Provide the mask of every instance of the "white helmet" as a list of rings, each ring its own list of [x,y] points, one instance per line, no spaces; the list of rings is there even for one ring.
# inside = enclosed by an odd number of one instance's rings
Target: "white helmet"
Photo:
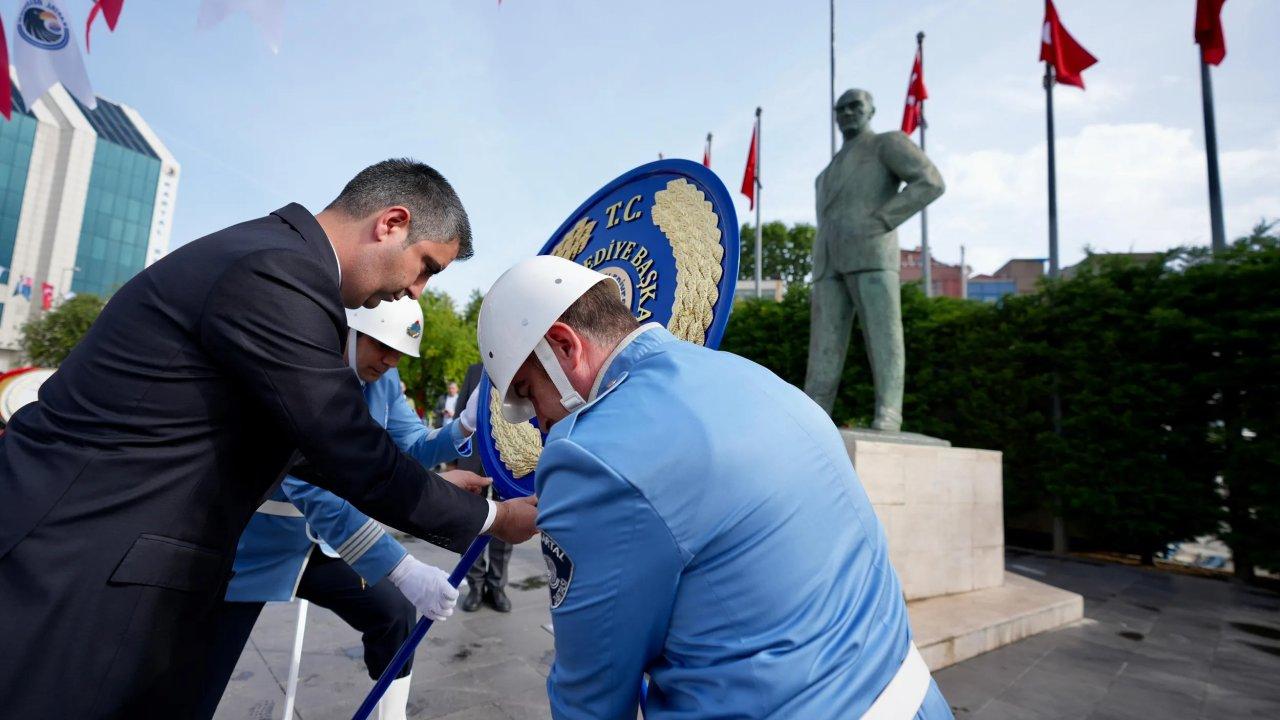
[[[419,348],[424,319],[421,307],[417,301],[407,296],[398,300],[382,302],[372,309],[361,308],[345,310],[349,329],[366,334],[400,353],[414,357],[420,357]],[[354,341],[350,341],[349,352],[354,353]]]
[[[513,266],[496,281],[483,300],[478,320],[478,341],[482,361],[491,381],[502,399],[502,415],[511,423],[525,422],[535,416],[531,401],[513,396],[510,386],[514,376],[531,353],[535,353],[562,397],[561,404],[570,412],[585,403],[581,395],[575,391],[543,336],[569,307],[599,282],[612,281],[610,277],[563,258],[552,256],[535,256]]]

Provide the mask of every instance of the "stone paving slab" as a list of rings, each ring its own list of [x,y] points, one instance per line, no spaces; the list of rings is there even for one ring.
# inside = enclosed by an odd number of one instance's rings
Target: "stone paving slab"
[[[1085,619],[1073,626],[1027,638],[934,673],[958,720],[1159,719],[1280,718],[1280,595],[1230,583],[1076,559],[1063,559],[1011,550],[1006,557],[1010,571],[1085,596]],[[412,718],[450,720],[541,720],[550,717],[544,689],[553,651],[553,637],[541,626],[549,623],[543,561],[536,543],[516,547],[511,565],[513,612],[504,616],[485,607],[473,614],[460,613],[433,629],[417,652],[409,710]],[[364,669],[359,636],[328,611],[312,606],[309,616],[295,717],[310,720],[347,720],[372,684]],[[267,606],[240,660],[216,717],[222,720],[279,720],[297,607],[292,603]],[[457,556],[416,540],[405,544],[421,560],[451,569]]]
[[[526,720],[550,718],[544,687],[554,648],[553,638],[542,626],[550,623],[543,557],[536,542],[515,547],[509,569],[512,582],[507,589],[514,611],[504,615],[485,607],[471,614],[458,611],[447,622],[435,624],[415,654],[409,713],[412,718],[460,720],[471,718]],[[309,720],[348,720],[373,684],[364,667],[360,636],[328,610],[310,605],[294,717]],[[280,720],[297,612],[296,603],[271,603],[264,610],[241,657],[215,717],[219,720]],[[400,538],[414,557],[451,571],[459,556],[411,538]]]
[[[1225,581],[1177,575],[1153,570],[1009,550],[1007,568],[1035,579],[1085,596],[1084,622],[1001,648],[935,673],[935,678],[959,719],[1040,718],[1215,720],[1222,718],[1280,718],[1280,595]]]

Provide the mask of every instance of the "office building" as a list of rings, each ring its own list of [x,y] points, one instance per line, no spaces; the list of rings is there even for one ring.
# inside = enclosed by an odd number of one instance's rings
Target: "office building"
[[[46,292],[54,307],[71,293],[92,293],[105,298],[168,250],[180,170],[177,161],[133,108],[99,97],[96,109],[88,110],[57,85],[37,101],[28,103],[14,82],[12,119],[0,125],[0,371],[16,366],[21,358],[19,346],[21,326],[44,312]]]

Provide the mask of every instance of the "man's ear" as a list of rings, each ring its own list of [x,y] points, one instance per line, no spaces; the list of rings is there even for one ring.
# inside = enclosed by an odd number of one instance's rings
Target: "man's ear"
[[[548,343],[557,358],[572,365],[577,363],[583,350],[581,339],[575,331],[563,322],[555,322],[548,330],[545,336]]]
[[[379,242],[395,242],[401,244],[407,239],[411,217],[410,211],[405,206],[392,206],[384,210],[377,216],[374,227],[374,237]]]

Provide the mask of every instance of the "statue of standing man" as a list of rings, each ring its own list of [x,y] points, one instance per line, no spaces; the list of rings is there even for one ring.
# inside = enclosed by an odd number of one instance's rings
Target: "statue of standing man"
[[[855,312],[860,321],[874,381],[876,407],[873,424],[875,430],[896,431],[901,429],[905,363],[899,278],[900,258],[896,227],[944,193],[944,183],[936,167],[906,135],[898,131],[875,133],[867,126],[875,111],[870,93],[852,88],[840,97],[834,110],[844,141],[841,149],[816,179],[817,233],[813,247],[810,350],[804,391],[830,415],[843,368]]]

